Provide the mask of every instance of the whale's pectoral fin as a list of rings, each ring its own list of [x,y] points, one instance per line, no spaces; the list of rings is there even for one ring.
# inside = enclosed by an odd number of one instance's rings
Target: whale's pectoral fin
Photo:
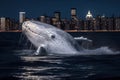
[[[39,46],[35,53],[35,55],[47,55],[47,51],[46,51],[45,47],[41,46]]]

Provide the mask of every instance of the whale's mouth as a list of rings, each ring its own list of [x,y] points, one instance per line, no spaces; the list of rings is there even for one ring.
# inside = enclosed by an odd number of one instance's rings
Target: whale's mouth
[[[30,32],[35,34],[40,35],[40,34],[34,31],[30,28],[26,28],[25,31],[30,31]]]
[[[25,32],[30,31],[30,32],[35,34],[40,35],[40,34],[34,31],[33,32],[33,28],[32,30],[29,26],[26,25],[30,23],[23,23],[22,28],[22,32]]]

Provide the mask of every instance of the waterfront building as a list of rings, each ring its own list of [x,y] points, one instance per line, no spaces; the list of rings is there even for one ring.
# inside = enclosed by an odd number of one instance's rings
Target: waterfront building
[[[56,26],[57,24],[57,19],[54,17],[52,17],[52,25]]]
[[[95,19],[94,24],[94,30],[108,30],[108,23],[107,25],[108,21],[108,18],[107,17],[98,15]]]
[[[52,24],[52,20],[51,17],[47,16],[46,17],[46,23],[48,24]]]
[[[91,14],[90,9],[86,15],[86,16],[85,29],[88,30],[93,30],[94,28],[94,19],[92,13]]]
[[[56,23],[56,27],[60,29],[64,29],[62,25],[62,22],[61,21],[57,21]]]
[[[71,19],[70,24],[70,30],[75,30],[76,22],[74,19]]]
[[[70,24],[69,20],[65,19],[62,19],[63,25],[61,26],[64,26],[64,30],[69,30],[70,28]]]
[[[1,17],[0,20],[1,24],[1,28],[0,29],[3,31],[7,30],[6,29],[6,18],[5,17]]]
[[[89,10],[86,16],[86,20],[93,20],[93,16],[91,12],[89,11],[91,10]]]
[[[46,22],[46,17],[44,16],[40,16],[40,21],[44,23]]]
[[[9,28],[9,30],[18,30],[19,28],[19,22],[14,19],[10,19],[9,17],[7,24],[8,22]]]
[[[8,18],[4,17],[1,17],[0,20],[0,24],[1,22],[0,26],[0,30],[3,31],[7,31],[11,30],[16,29],[15,26],[15,20],[13,19]]]
[[[56,11],[55,13],[54,11],[54,16],[57,20],[58,21],[62,20],[61,19],[61,13]]]
[[[14,23],[14,27],[13,30],[18,30],[19,28],[19,21],[15,21]]]
[[[23,25],[22,24],[25,20],[25,12],[19,12],[19,26]],[[22,29],[22,27],[19,28]]]
[[[79,30],[84,30],[84,26],[86,26],[84,24],[84,20],[79,20]]]
[[[71,8],[71,17],[70,26],[70,30],[79,30],[80,28],[79,23],[80,25],[79,19],[77,17],[77,12],[76,8]]]
[[[101,30],[108,30],[107,21],[107,17],[104,16],[106,15],[104,15],[100,17],[100,24]]]
[[[77,16],[76,13],[77,13],[76,8],[71,8],[71,18],[75,18]]]
[[[94,20],[86,20],[84,24],[85,24],[84,28],[85,26],[85,30],[94,30]]]
[[[94,30],[101,30],[101,16],[99,15],[98,16],[97,15],[95,19]]]
[[[20,24],[24,22],[25,20],[25,12],[19,12],[19,22]]]
[[[93,21],[93,30],[97,30],[97,20],[95,18]]]
[[[115,30],[120,30],[120,17],[117,17],[115,20]]]
[[[56,19],[53,20],[54,26],[58,27],[56,28],[64,29],[62,24],[63,24],[61,20],[61,13],[57,11],[55,12],[54,13],[54,18]]]
[[[107,24],[108,30],[115,30],[114,27],[114,19],[115,18],[111,17],[107,19]]]

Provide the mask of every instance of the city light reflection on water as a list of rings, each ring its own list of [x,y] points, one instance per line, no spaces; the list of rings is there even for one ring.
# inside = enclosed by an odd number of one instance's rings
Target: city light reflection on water
[[[31,56],[31,55],[29,56],[23,55],[20,57],[22,61],[25,64],[23,65],[18,69],[22,72],[15,73],[14,76],[15,77],[17,77],[21,79],[25,79],[26,80],[26,79],[37,80],[54,80],[71,79],[86,79],[90,76],[91,76],[95,75],[94,71],[92,71],[94,67],[90,65],[85,65],[79,64],[81,63],[77,61],[76,57],[77,59],[78,57],[73,56],[73,58],[69,56],[60,56],[56,55],[58,56],[53,55],[43,56]],[[87,71],[85,73],[85,70],[89,70]]]
[[[52,66],[56,64],[56,65],[63,64],[60,62],[62,62],[61,60],[57,60],[58,57],[42,56],[43,57],[37,56],[21,56],[21,60],[23,60],[23,62],[30,63],[32,64],[27,66],[23,66],[19,69],[24,71],[26,71],[21,73],[17,73],[16,72],[17,76],[15,74],[15,78],[16,77],[23,79],[40,80],[45,80],[43,79],[48,80],[56,80],[61,79],[58,77],[66,77],[71,75],[65,73],[61,74],[59,74],[57,70],[64,70],[65,68],[61,66]],[[52,64],[51,66],[48,64]],[[57,73],[54,73],[55,72]]]
[[[120,77],[120,63],[119,65],[120,60],[119,55],[100,55],[92,56],[86,55],[70,56],[60,56],[56,55],[40,56],[27,55],[26,51],[15,51],[15,53],[11,52],[5,53],[1,53],[0,57],[1,62],[0,63],[0,69],[1,71],[0,76],[0,80],[8,80],[12,78],[12,80],[14,79],[21,80],[98,80],[96,79],[103,80],[109,80],[111,79],[116,80],[116,77],[118,80],[120,79],[119,75]],[[30,51],[27,52],[30,53]]]

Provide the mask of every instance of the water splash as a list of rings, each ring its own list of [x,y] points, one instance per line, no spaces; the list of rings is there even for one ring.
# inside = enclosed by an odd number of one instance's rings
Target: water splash
[[[81,52],[80,51],[80,55],[115,55],[120,54],[120,52],[118,51],[114,51],[107,47],[101,47],[96,49],[90,50],[87,49]]]

